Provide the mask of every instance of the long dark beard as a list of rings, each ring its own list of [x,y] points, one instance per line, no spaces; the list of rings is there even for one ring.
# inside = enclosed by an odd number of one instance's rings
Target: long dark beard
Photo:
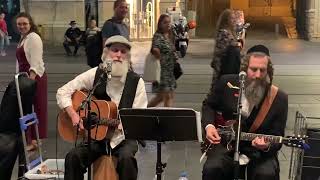
[[[249,103],[255,106],[258,106],[261,102],[267,90],[270,86],[270,80],[269,76],[265,76],[267,77],[263,79],[249,79],[247,78],[245,85],[245,95]]]

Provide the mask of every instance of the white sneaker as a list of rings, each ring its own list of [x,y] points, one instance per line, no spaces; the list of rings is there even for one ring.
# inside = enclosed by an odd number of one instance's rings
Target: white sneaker
[[[3,50],[0,54],[2,55],[0,56],[6,56],[6,52],[4,51]]]

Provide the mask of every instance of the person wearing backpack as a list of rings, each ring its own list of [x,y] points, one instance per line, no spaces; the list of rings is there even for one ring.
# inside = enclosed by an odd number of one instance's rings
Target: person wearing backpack
[[[105,22],[102,28],[102,39],[103,37],[102,47],[104,48],[105,41],[110,37],[116,35],[120,35],[128,39],[129,41],[129,29],[128,27],[123,21],[126,16],[128,12],[128,5],[126,1],[127,0],[116,0],[114,3],[113,10],[114,8],[114,16],[106,21]]]
[[[116,35],[120,35],[124,37],[129,40],[129,29],[128,27],[123,21],[126,16],[128,12],[128,5],[126,1],[124,0],[116,0],[113,7],[114,11],[114,16],[110,19],[106,20],[103,26],[101,31],[99,31],[96,35],[91,38],[86,40],[86,49],[87,63],[91,68],[98,66],[101,62],[102,64],[101,56],[103,52],[102,52],[105,46],[104,44],[109,37]]]

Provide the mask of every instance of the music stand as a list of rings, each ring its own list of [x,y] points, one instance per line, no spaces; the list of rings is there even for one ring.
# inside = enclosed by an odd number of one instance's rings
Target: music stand
[[[200,114],[192,109],[182,108],[158,108],[138,109],[124,108],[119,111],[120,119],[121,120],[126,140],[127,139],[142,140],[146,140],[157,141],[157,155],[156,170],[157,180],[161,180],[161,175],[167,163],[161,163],[161,143],[167,141],[192,141],[197,140],[202,143],[201,125],[200,118]]]

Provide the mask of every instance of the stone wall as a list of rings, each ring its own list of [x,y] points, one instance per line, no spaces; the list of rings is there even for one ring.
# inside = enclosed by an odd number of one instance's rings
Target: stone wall
[[[66,30],[69,26],[69,22],[72,20],[76,20],[78,27],[82,30],[84,30],[85,23],[84,22],[84,0],[53,0],[55,1],[49,0],[33,0],[29,2],[29,7],[30,13],[34,19],[35,23],[40,26],[39,30],[45,43],[58,44],[62,43],[64,34]]]
[[[31,14],[34,19],[36,24],[40,25],[39,29],[41,32],[45,43],[56,45],[60,45],[63,41],[64,34],[66,30],[69,26],[69,21],[74,20],[77,22],[78,26],[81,30],[85,30],[85,13],[84,0],[29,0],[28,8]],[[102,27],[105,21],[113,16],[113,4],[115,0],[99,0],[99,10],[99,19],[98,26]],[[176,2],[179,2],[180,7],[183,12],[185,9],[185,0],[160,0],[159,6],[160,14],[165,13],[167,8],[170,7],[176,6]]]
[[[320,42],[320,4],[319,0],[307,0],[307,7],[305,12],[306,18],[306,38],[311,41],[315,41]]]

